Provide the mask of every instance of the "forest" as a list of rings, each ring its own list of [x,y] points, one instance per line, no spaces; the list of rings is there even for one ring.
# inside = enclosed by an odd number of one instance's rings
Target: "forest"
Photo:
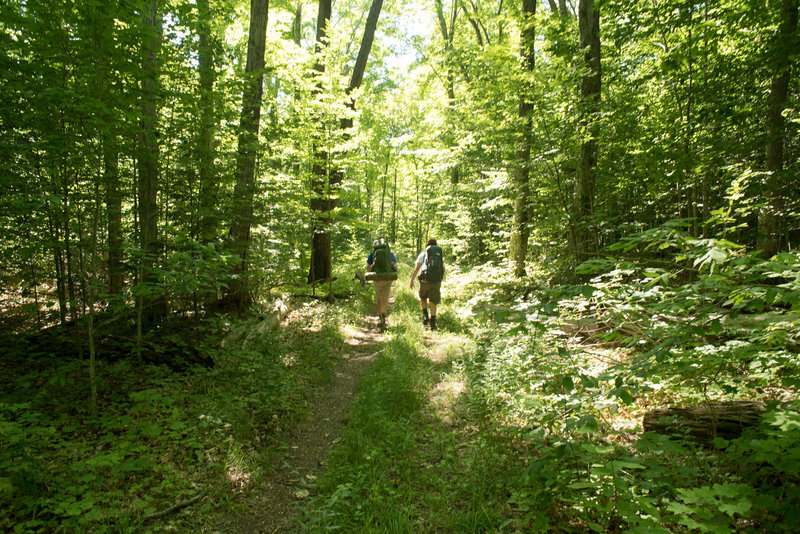
[[[0,530],[13,533],[266,532],[486,533],[798,532],[800,526],[800,237],[800,35],[797,0],[403,0],[3,0],[0,14]],[[378,330],[373,286],[361,279],[375,237],[386,236],[398,261],[387,328]],[[412,273],[430,238],[445,251],[437,331],[424,324]]]

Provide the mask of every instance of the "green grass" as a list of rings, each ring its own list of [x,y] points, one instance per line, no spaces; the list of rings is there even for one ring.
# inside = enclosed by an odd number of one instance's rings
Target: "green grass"
[[[424,336],[418,301],[406,287],[396,287],[391,324],[382,348],[368,374],[362,379],[349,425],[332,455],[327,472],[319,479],[313,496],[303,509],[302,531],[319,532],[338,529],[347,532],[486,532],[501,527],[506,520],[499,511],[505,507],[504,468],[505,459],[469,418],[467,403],[456,394],[445,399],[440,398],[450,383],[458,383],[462,377],[457,365],[472,342],[447,331],[448,323],[461,327],[451,310],[452,300],[443,302],[441,317],[452,318],[442,322],[442,331]],[[457,422],[466,428],[453,427],[442,419],[463,418]]]
[[[286,433],[305,415],[308,390],[330,380],[331,371],[344,349],[339,326],[343,314],[327,305],[314,302],[284,329],[265,333],[243,350],[241,339],[256,326],[253,321],[228,324],[205,324],[203,351],[215,360],[214,368],[195,368],[180,374],[152,364],[137,368],[132,359],[114,362],[98,361],[100,416],[93,421],[87,408],[88,386],[84,362],[40,355],[15,367],[14,388],[0,391],[0,528],[3,532],[143,532],[168,526],[179,531],[197,531],[222,508],[238,508],[245,502],[241,499],[266,473],[270,458],[284,446]],[[196,502],[185,514],[172,514],[160,520],[144,521],[148,516],[201,494],[211,497]],[[223,336],[230,341],[221,349],[219,343]]]

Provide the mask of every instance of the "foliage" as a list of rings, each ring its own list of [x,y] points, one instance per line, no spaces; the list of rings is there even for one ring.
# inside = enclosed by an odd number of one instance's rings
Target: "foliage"
[[[304,415],[304,400],[309,386],[327,381],[339,348],[337,323],[319,306],[311,306],[321,314],[315,319],[311,314],[293,323],[285,332],[261,329],[257,340],[243,347],[240,334],[251,332],[254,322],[208,324],[201,333],[203,352],[214,355],[215,365],[212,369],[195,368],[182,375],[154,365],[136,367],[129,359],[99,365],[103,411],[97,421],[87,414],[81,361],[46,355],[15,363],[13,387],[0,398],[0,435],[5,445],[0,453],[0,526],[8,532],[83,531],[142,531],[150,522],[147,517],[197,495],[212,495],[225,500],[263,475],[266,460],[282,445],[283,433]],[[190,516],[174,520],[188,529],[194,519]],[[315,334],[308,328],[321,319],[326,324]],[[207,498],[198,506],[207,513],[214,505]],[[223,335],[227,341],[219,348]]]
[[[603,78],[590,215],[577,221],[573,210],[582,138],[580,88],[583,60],[573,2],[538,2],[535,18],[523,21],[519,5],[485,0],[385,4],[363,85],[355,94],[344,94],[369,1],[337,4],[322,51],[317,45],[313,2],[270,6],[259,136],[253,147],[257,163],[246,272],[227,238],[238,215],[234,195],[249,19],[248,2],[168,2],[159,2],[154,131],[146,130],[147,42],[154,37],[144,1],[4,1],[0,7],[0,319],[8,344],[0,370],[12,387],[0,399],[0,490],[0,526],[18,531],[141,529],[148,515],[209,485],[223,501],[259,474],[265,454],[301,414],[307,384],[324,381],[341,347],[337,325],[357,312],[330,313],[315,300],[285,333],[265,333],[247,346],[217,350],[223,331],[245,343],[256,319],[215,319],[221,296],[245,275],[256,306],[278,293],[366,299],[352,281],[375,234],[386,234],[405,269],[431,236],[445,249],[449,289],[459,303],[440,312],[442,330],[466,340],[443,366],[427,362],[412,295],[399,293],[397,329],[364,386],[350,433],[304,519],[308,529],[370,527],[393,531],[581,530],[612,531],[796,529],[796,407],[800,257],[793,247],[800,229],[797,73],[778,69],[792,62],[796,35],[781,35],[785,15],[776,3],[598,0]],[[639,431],[637,420],[650,407],[729,399],[764,399],[771,412],[751,434],[707,449]],[[334,280],[307,288],[314,203],[336,202],[324,229],[331,234]],[[443,375],[465,384],[454,410],[473,430],[457,435],[431,422],[425,396]],[[529,216],[526,276],[516,280],[506,272],[515,199]],[[789,80],[778,132],[765,128],[779,78]],[[520,65],[520,29],[527,24],[536,32],[535,69]],[[141,151],[149,133],[157,139],[155,184],[145,184]],[[779,252],[767,258],[754,251],[771,215]],[[133,367],[129,357],[144,345],[173,367]],[[519,199],[511,177],[521,167],[529,173],[530,198]],[[576,265],[575,231],[591,236],[582,265]],[[214,369],[186,368],[189,352],[216,361]],[[533,103],[531,127],[519,119],[520,102]],[[142,243],[149,215],[157,218],[153,243]],[[98,419],[84,403],[97,389],[101,399]],[[158,198],[154,213],[143,213],[145,192]],[[194,330],[172,331],[187,316],[198,323]],[[55,339],[46,327],[58,323],[66,335]],[[520,162],[522,141],[530,144],[530,160]],[[778,146],[780,165],[768,160]]]
[[[472,301],[474,311],[494,321],[478,320],[479,349],[463,365],[475,409],[509,433],[508,444],[527,458],[515,467],[516,478],[509,483],[517,525],[524,530],[569,523],[588,530],[667,531],[678,528],[707,532],[726,532],[746,526],[792,531],[798,526],[792,509],[798,481],[790,462],[796,452],[796,404],[784,400],[797,398],[796,324],[799,257],[786,253],[766,261],[725,239],[696,239],[686,233],[687,221],[678,221],[628,237],[610,249],[631,257],[627,262],[618,256],[586,262],[580,272],[602,273],[583,286],[562,286],[533,293],[535,298],[511,301],[502,293]],[[636,420],[650,407],[743,398],[765,400],[771,410],[760,426],[731,441],[717,439],[712,449],[642,431]],[[659,257],[642,254],[648,250],[661,250]],[[492,295],[488,284],[483,294]]]

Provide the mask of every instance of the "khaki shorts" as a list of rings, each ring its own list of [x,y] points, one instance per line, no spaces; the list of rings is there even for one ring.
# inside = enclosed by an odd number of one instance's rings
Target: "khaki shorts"
[[[390,280],[380,280],[374,282],[374,287],[375,293],[377,298],[384,299],[389,299],[391,291],[391,287],[393,282]]]
[[[435,283],[423,281],[420,280],[419,295],[420,300],[429,300],[431,303],[439,305],[441,299],[440,290],[441,283]]]

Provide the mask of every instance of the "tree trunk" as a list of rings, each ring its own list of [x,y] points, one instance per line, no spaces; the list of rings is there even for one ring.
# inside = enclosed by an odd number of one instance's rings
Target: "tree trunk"
[[[391,227],[390,236],[391,234],[391,242],[396,244],[397,238],[397,222],[396,218],[397,206],[397,167],[395,166],[394,172],[393,185],[392,204]]]
[[[533,90],[531,81],[535,66],[535,27],[533,21],[536,9],[536,0],[522,0],[523,31],[521,36],[520,53],[523,69],[523,74],[527,79],[522,85],[518,113],[521,131],[519,136],[515,164],[512,172],[515,197],[513,203],[514,217],[510,243],[510,258],[514,274],[518,278],[524,278],[531,217],[530,161],[532,140],[532,118],[533,104],[530,96]]]
[[[380,210],[379,225],[381,228],[382,233],[385,219],[385,207],[387,190],[388,182],[388,169],[389,165],[388,160],[385,166],[384,173],[382,173],[382,186],[381,193]]]
[[[124,239],[122,229],[122,204],[123,196],[121,190],[118,161],[118,146],[115,138],[104,140],[104,162],[105,192],[108,223],[108,251],[109,291],[110,295],[120,295],[124,285]]]
[[[360,87],[362,82],[368,58],[370,54],[379,17],[381,12],[383,0],[373,0],[369,11],[361,44],[354,68],[351,77],[348,89],[348,95],[356,89]],[[351,120],[350,125],[353,125]]]
[[[234,188],[234,217],[229,234],[232,250],[239,260],[233,271],[235,277],[225,299],[241,313],[249,306],[251,300],[247,278],[248,270],[248,255],[255,189],[255,172],[261,104],[263,89],[263,71],[265,63],[266,32],[268,17],[269,0],[251,0],[251,12],[246,69],[238,143],[237,169],[236,182]]]
[[[115,5],[102,3],[93,8],[93,20],[95,55],[95,78],[97,97],[104,107],[99,116],[100,122],[98,135],[102,142],[103,162],[103,178],[107,216],[108,276],[108,291],[110,295],[120,295],[124,284],[124,273],[123,256],[124,240],[122,230],[122,199],[118,160],[119,156],[118,131],[116,119],[107,111],[115,106],[112,88],[107,79],[107,73],[111,71],[109,58],[115,50],[113,37],[114,25],[113,10]]]
[[[448,56],[452,53],[456,19],[459,10],[457,0],[452,0],[449,25],[444,13],[444,8],[442,0],[436,0],[435,5],[439,26],[445,45],[445,55]],[[452,116],[455,108],[455,78],[452,69],[449,65],[449,57],[446,71],[446,76],[445,87],[448,97],[448,110]],[[450,170],[450,178],[452,184],[457,184],[460,179],[460,171],[458,165],[453,165]],[[445,143],[451,147],[455,144],[451,134],[446,134]]]
[[[307,283],[314,283],[321,280],[330,280],[332,272],[332,263],[330,226],[332,222],[332,212],[336,205],[335,192],[341,184],[344,176],[343,170],[330,168],[328,151],[317,148],[315,156],[315,161],[312,173],[312,195],[311,206],[313,219],[312,260]],[[347,105],[354,110],[355,104],[350,98],[350,94],[360,87],[375,34],[383,0],[373,0],[368,15],[359,51],[347,91],[348,99]],[[331,0],[320,0],[317,24],[317,53],[321,53],[331,15]],[[340,127],[346,138],[348,129],[352,127],[353,121],[351,117],[343,117],[340,121]],[[315,68],[320,73],[324,72],[324,65],[319,61]]]
[[[308,283],[312,284],[331,277],[331,238],[329,229],[330,219],[329,197],[327,188],[330,182],[327,150],[322,149],[319,145],[315,145],[314,152],[314,161],[312,167],[310,208],[312,216],[312,242]],[[332,11],[331,0],[319,0],[316,30],[315,53],[319,59],[315,65],[315,69],[321,76],[325,71],[325,66],[321,57],[325,44]],[[316,89],[322,91],[321,84]]]
[[[594,198],[598,147],[597,140],[599,129],[598,115],[601,86],[599,22],[599,15],[595,7],[594,0],[581,0],[579,4],[579,45],[587,73],[581,78],[581,142],[579,164],[575,180],[573,200],[573,252],[577,262],[584,261],[593,245],[589,228],[594,212]]]
[[[766,412],[766,408],[763,402],[743,401],[732,401],[728,402],[708,403],[698,406],[682,408],[678,407],[662,408],[650,411],[645,414],[643,420],[643,426],[644,430],[691,440],[703,444],[711,444],[715,438],[734,439],[740,436],[744,429],[757,425],[762,414]]]
[[[199,235],[204,243],[208,243],[216,240],[218,231],[218,217],[217,208],[219,192],[219,184],[214,162],[215,160],[214,141],[216,126],[216,109],[214,95],[214,86],[216,79],[213,49],[213,39],[211,27],[211,16],[208,0],[197,0],[199,22],[198,26],[199,42],[198,48],[199,104],[198,158],[200,189],[200,228]]]
[[[159,146],[157,136],[158,108],[158,55],[162,37],[162,20],[158,8],[158,2],[149,2],[145,7],[142,15],[145,31],[142,44],[143,56],[141,88],[141,117],[138,149],[139,179],[138,188],[141,259],[141,281],[152,294],[156,286],[157,278],[155,268],[161,247],[158,238],[158,215],[157,194],[159,183]],[[145,323],[152,323],[166,313],[162,300],[149,295],[142,298],[142,310]]]
[[[789,94],[791,71],[791,55],[798,53],[798,40],[795,34],[798,21],[798,0],[782,0],[781,21],[775,45],[773,77],[771,81],[766,120],[766,144],[765,157],[766,175],[762,191],[762,201],[765,205],[760,211],[758,217],[758,247],[764,254],[768,258],[776,254],[781,247],[779,236],[780,230],[778,222],[783,218],[784,204],[782,189],[787,179],[783,176],[784,164],[784,152],[785,120],[783,114]]]
[[[66,288],[65,269],[58,226],[57,216],[49,199],[46,198],[48,229],[53,243],[52,247],[53,255],[54,268],[56,276],[56,290],[59,303],[59,314],[60,324],[64,325],[66,322],[67,311],[68,307],[67,302]]]
[[[292,29],[292,35],[294,43],[298,46],[302,45],[301,44],[302,32],[302,4],[300,1],[295,8],[295,15],[293,20]]]

